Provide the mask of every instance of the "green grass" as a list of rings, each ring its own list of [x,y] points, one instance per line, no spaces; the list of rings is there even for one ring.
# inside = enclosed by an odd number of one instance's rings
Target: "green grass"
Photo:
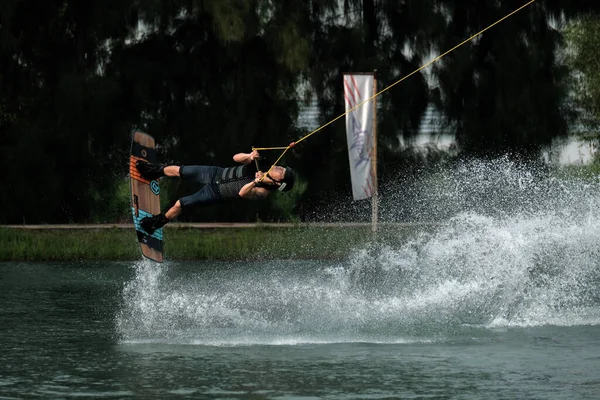
[[[210,259],[232,260],[259,259],[337,259],[346,257],[354,248],[368,246],[373,237],[368,227],[269,227],[210,229],[184,228],[169,226],[164,229],[166,259],[177,260]],[[141,258],[134,229],[46,229],[32,230],[8,228],[0,228],[0,261],[64,261],[87,260],[135,260]],[[382,229],[377,236],[378,243],[397,243],[399,239],[414,234],[414,228],[396,228],[390,229]]]
[[[33,230],[2,228],[0,232],[0,261],[67,261],[87,259],[99,259],[120,260],[133,259],[139,255],[134,234],[130,231],[118,229],[78,230],[65,230],[61,229],[53,230],[46,229],[42,230]]]

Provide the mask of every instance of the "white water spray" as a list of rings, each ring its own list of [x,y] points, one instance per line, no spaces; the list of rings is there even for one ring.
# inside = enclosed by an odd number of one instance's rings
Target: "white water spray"
[[[337,262],[295,261],[244,263],[174,263],[161,265],[136,264],[136,276],[124,289],[124,306],[117,317],[117,328],[123,340],[207,344],[236,344],[361,341],[378,342],[427,341],[475,332],[485,335],[487,328],[500,326],[587,325],[600,324],[600,210],[600,183],[591,180],[546,178],[543,174],[506,160],[466,163],[456,169],[424,178],[410,195],[383,203],[383,215],[392,215],[395,208],[406,207],[418,220],[435,218],[444,223],[434,232],[423,232],[409,240],[386,246],[375,244],[370,249],[358,249],[345,260]]]

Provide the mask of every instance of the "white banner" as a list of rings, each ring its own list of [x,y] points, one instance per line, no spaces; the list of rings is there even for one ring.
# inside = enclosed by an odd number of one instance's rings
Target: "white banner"
[[[372,168],[372,161],[374,145],[373,134],[374,105],[375,99],[372,99],[354,110],[346,114],[346,127],[352,186],[354,200],[359,200],[371,197],[375,189],[374,184],[374,172]],[[345,112],[375,95],[373,86],[374,76],[362,74],[358,75],[344,74]]]

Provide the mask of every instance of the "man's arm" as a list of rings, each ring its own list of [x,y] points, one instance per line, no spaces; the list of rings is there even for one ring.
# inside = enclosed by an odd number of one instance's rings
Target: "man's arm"
[[[240,189],[239,194],[240,197],[245,199],[256,200],[265,198],[268,196],[269,192],[267,189],[256,186],[260,178],[256,178],[255,180],[245,185]]]
[[[258,151],[254,150],[250,153],[238,153],[233,156],[233,160],[236,162],[241,163],[247,165],[251,163],[256,159],[260,158]]]

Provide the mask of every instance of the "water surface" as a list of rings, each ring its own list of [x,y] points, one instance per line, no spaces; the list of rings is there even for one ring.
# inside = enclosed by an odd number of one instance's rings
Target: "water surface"
[[[71,397],[158,398],[580,398],[597,398],[600,388],[600,339],[596,308],[554,313],[549,325],[537,320],[519,325],[479,311],[480,305],[448,305],[448,293],[441,293],[436,303],[430,295],[377,293],[369,292],[365,283],[353,287],[342,266],[318,262],[285,262],[255,263],[169,263],[159,266],[148,263],[79,263],[37,264],[7,263],[0,265],[1,277],[2,326],[0,362],[0,398],[66,398]],[[470,314],[472,321],[460,322]],[[570,323],[552,324],[558,319]]]

